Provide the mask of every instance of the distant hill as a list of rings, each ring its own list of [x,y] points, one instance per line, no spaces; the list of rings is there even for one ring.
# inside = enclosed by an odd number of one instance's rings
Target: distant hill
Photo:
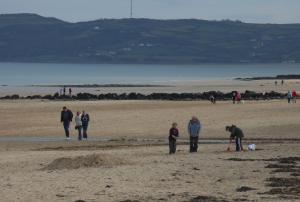
[[[300,62],[300,24],[250,24],[237,21],[210,21],[189,19],[181,20],[124,19],[105,19],[87,22],[69,23],[53,18],[47,18],[33,14],[11,14],[7,15],[0,15],[0,61],[5,62],[59,62],[82,63],[206,63],[265,63]]]

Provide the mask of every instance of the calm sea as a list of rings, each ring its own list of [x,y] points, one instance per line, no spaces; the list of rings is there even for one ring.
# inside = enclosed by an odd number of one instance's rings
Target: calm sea
[[[139,84],[156,84],[180,81],[189,81],[213,79],[229,79],[239,77],[268,76],[274,76],[280,74],[300,74],[300,64],[238,64],[234,65],[228,64],[221,65],[223,64],[181,65],[157,65],[125,64],[51,64],[29,63],[0,63],[0,85],[36,85],[59,84]]]

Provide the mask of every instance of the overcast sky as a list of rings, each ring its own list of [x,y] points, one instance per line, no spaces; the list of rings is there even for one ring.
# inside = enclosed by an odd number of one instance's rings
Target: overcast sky
[[[172,19],[191,18],[214,20],[220,20],[224,19],[239,20],[246,22],[269,23],[300,23],[300,0],[133,0],[133,17],[138,18]],[[130,16],[130,0],[0,0],[0,14],[13,13],[35,13],[45,16],[54,17],[68,21],[73,22],[92,20],[103,18],[126,18]]]

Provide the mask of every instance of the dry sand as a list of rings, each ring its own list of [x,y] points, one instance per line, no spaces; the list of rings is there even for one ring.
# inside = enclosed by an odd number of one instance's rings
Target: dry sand
[[[0,131],[0,188],[1,201],[74,201],[78,200],[89,201],[191,201],[295,201],[300,200],[299,158],[291,162],[279,163],[277,158],[300,156],[300,117],[299,104],[288,104],[284,100],[274,101],[247,102],[244,104],[234,105],[229,102],[220,102],[215,105],[205,102],[130,101],[64,102],[60,101],[11,101],[1,100],[0,105],[1,120]],[[34,142],[26,141],[6,141],[3,137],[63,137],[63,129],[59,121],[60,111],[64,104],[74,111],[84,109],[92,116],[89,133],[91,137],[110,137],[111,141],[87,141],[83,142],[71,141]],[[228,137],[224,130],[225,125],[234,123],[244,130],[246,137],[245,144],[256,142],[258,151],[226,152],[227,144],[200,144],[198,153],[190,154],[184,141],[187,137],[186,126],[191,115],[197,115],[203,124],[201,139],[223,139]],[[166,140],[169,127],[173,121],[178,122],[181,138],[176,155],[169,155]],[[285,166],[284,171],[278,172],[274,169],[265,167]],[[76,135],[72,125],[72,137],[76,140]]]

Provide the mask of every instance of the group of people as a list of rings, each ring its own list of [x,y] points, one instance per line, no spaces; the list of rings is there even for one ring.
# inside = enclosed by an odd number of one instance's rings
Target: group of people
[[[287,96],[288,103],[296,103],[297,97],[298,96],[296,91],[294,89],[291,93],[291,91],[288,91]]]
[[[62,96],[66,96],[67,94],[66,90],[67,92],[67,89],[65,85],[64,87],[59,89],[59,95]],[[67,95],[71,96],[72,96],[72,88],[69,88],[68,91],[69,94]]]
[[[90,119],[89,114],[88,114],[84,111],[83,110],[81,114],[78,110],[75,117],[75,129],[78,130],[78,139],[79,141],[83,140],[87,140],[88,136],[87,132]],[[71,110],[64,106],[62,111],[61,112],[61,123],[63,123],[64,130],[65,130],[66,139],[68,140],[72,139],[70,137],[70,123],[72,122],[73,118],[73,114]]]
[[[190,139],[189,149],[190,153],[197,152],[198,150],[198,145],[199,135],[201,131],[202,127],[201,123],[197,117],[193,116],[189,122],[188,123],[188,127],[189,141]],[[225,126],[226,131],[230,132],[230,133],[229,143],[230,145],[235,138],[236,150],[237,151],[243,151],[242,140],[244,136],[243,132],[241,129],[234,125],[230,126]],[[177,127],[177,123],[174,122],[171,127],[169,131],[169,153],[173,155],[176,151],[176,142],[179,137],[179,131]],[[231,150],[229,146],[227,150]]]

